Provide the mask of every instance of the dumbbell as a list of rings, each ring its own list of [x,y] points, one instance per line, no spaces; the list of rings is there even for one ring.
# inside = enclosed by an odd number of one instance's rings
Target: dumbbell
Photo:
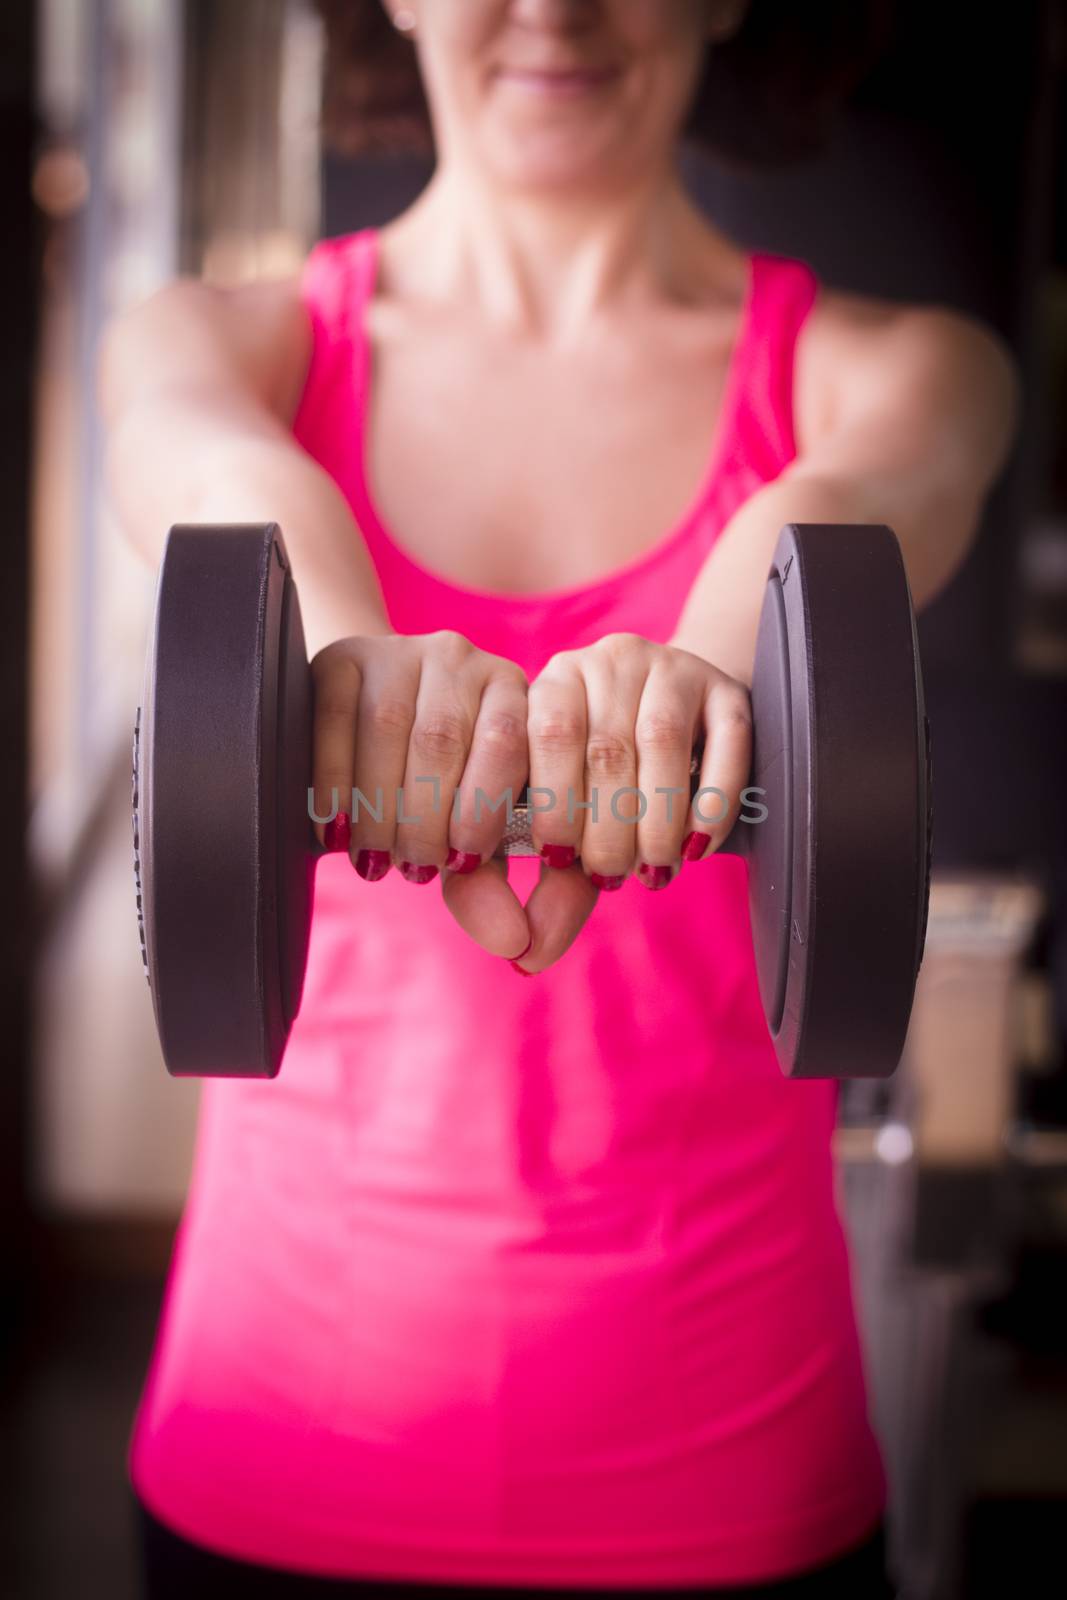
[[[760,796],[699,871],[713,872],[717,854],[742,854],[747,860],[751,931],[761,1002],[781,1070],[789,1077],[886,1077],[894,1071],[903,1049],[927,927],[932,822],[929,736],[913,607],[898,540],[885,525],[788,524],[780,530],[759,617],[752,686],[753,746],[750,785]],[[166,1068],[174,1076],[274,1077],[300,1006],[309,943],[314,869],[321,851],[310,816],[313,689],[296,588],[280,528],[273,524],[173,525],[158,574],[143,690],[132,739],[134,864],[141,948]],[[533,854],[526,787],[513,810],[496,855]],[[693,756],[691,798],[699,781]]]

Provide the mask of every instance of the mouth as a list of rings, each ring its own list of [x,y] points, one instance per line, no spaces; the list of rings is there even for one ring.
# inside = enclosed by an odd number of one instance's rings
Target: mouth
[[[495,78],[513,87],[530,93],[552,97],[567,97],[593,92],[616,80],[619,75],[617,68],[591,68],[556,70],[537,70],[504,67],[496,69]]]

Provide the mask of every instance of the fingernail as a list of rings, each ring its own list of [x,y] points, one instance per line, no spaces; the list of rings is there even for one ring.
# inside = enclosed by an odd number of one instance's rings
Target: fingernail
[[[576,858],[576,849],[573,845],[544,844],[539,853],[540,859],[552,868],[566,868],[572,865]]]
[[[358,851],[355,862],[355,869],[366,881],[376,881],[381,878],[389,871],[391,864],[390,851],[364,848]]]
[[[401,861],[398,865],[398,870],[407,881],[417,884],[425,884],[432,880],[437,874],[439,869],[436,865],[421,865],[408,861]]]
[[[474,871],[481,863],[481,854],[474,852],[464,852],[450,847],[445,865],[446,869],[458,874],[465,874]]]
[[[327,851],[348,852],[351,836],[351,826],[349,814],[339,810],[334,818],[324,827],[324,840]]]
[[[528,953],[532,946],[533,940],[532,935],[527,945],[515,958],[503,958],[509,960],[512,965],[519,961]]]
[[[710,837],[695,830],[686,835],[681,847],[681,856],[684,861],[693,861],[698,860],[703,856],[710,841]]]
[[[663,887],[670,883],[672,876],[672,872],[670,866],[654,866],[647,863],[641,863],[638,868],[638,873],[642,880],[649,889],[655,890]]]
[[[515,960],[512,960],[509,964],[515,972],[523,976],[528,977],[535,975],[527,971],[519,966]]]
[[[600,890],[613,891],[619,889],[625,881],[626,874],[606,876],[592,871],[589,875],[591,883]]]

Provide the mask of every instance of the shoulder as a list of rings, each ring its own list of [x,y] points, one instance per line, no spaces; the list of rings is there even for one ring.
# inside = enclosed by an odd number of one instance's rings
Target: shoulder
[[[975,448],[1006,443],[1014,430],[1022,397],[1017,365],[1007,344],[994,329],[972,316],[938,304],[902,303],[821,286],[798,339],[794,383],[798,451],[805,454],[852,418],[906,411],[916,419],[927,418],[951,436],[955,431]]]
[[[187,381],[238,379],[249,386],[286,422],[294,415],[310,361],[313,331],[302,298],[299,274],[282,278],[235,284],[213,283],[189,276],[172,279],[149,296],[120,312],[105,329],[103,359],[105,389],[127,390],[135,379],[138,392]]]
[[[288,422],[293,418],[307,375],[313,340],[311,323],[302,292],[301,276],[295,275],[228,286],[204,285],[215,301],[215,314],[228,327],[227,338],[235,355],[249,375],[256,379],[271,407]]]

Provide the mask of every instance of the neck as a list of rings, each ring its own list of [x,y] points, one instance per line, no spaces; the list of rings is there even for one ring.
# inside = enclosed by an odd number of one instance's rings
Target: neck
[[[729,249],[691,203],[674,168],[646,180],[628,183],[624,191],[592,203],[587,193],[569,199],[554,192],[502,192],[480,175],[445,165],[439,168],[425,191],[391,231],[407,237],[403,269],[392,280],[401,292],[468,306],[513,332],[560,344],[574,340],[600,315],[668,296],[688,297],[696,261],[706,275],[709,254],[724,257]]]

